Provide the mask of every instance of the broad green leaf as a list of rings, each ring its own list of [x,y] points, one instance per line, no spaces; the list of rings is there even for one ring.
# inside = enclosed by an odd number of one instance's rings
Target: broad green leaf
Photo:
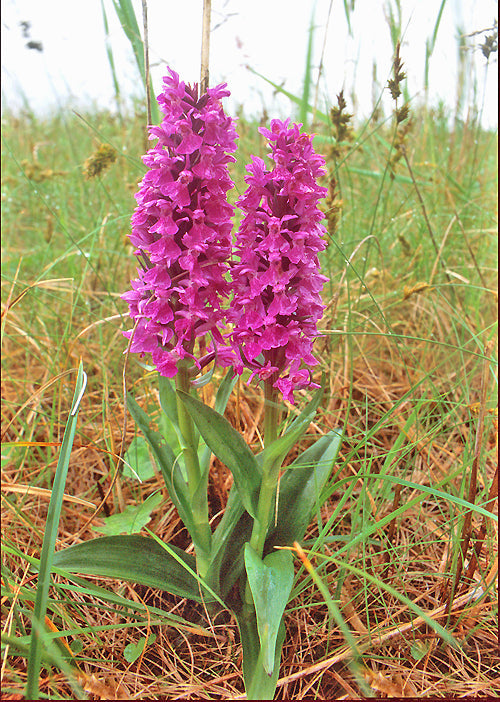
[[[126,452],[123,457],[124,464],[123,466],[122,475],[126,478],[138,480],[142,482],[154,477],[155,473],[154,466],[152,462],[147,441],[141,436],[137,436],[132,439]]]
[[[301,541],[310,522],[314,509],[321,507],[321,495],[324,487],[330,475],[342,442],[342,434],[337,431],[332,431],[322,437],[306,450],[287,468],[280,481],[278,499],[278,508],[276,525],[271,532],[266,543],[266,551],[276,545],[290,545],[295,541]]]
[[[156,492],[149,496],[144,502],[137,505],[128,505],[123,512],[116,514],[104,519],[104,524],[98,527],[94,527],[94,530],[109,536],[121,534],[131,534],[139,532],[151,519],[151,512],[160,505],[163,499],[161,492]]]
[[[179,395],[189,412],[205,442],[216,456],[222,461],[233,474],[234,481],[244,506],[251,516],[255,516],[256,512],[260,482],[261,470],[254,456],[240,435],[222,415],[193,397],[182,391],[178,390]]]
[[[245,567],[255,606],[257,625],[262,655],[262,664],[268,675],[272,675],[274,669],[276,644],[279,628],[291,591],[294,577],[293,558],[292,553],[286,549],[272,552],[262,560],[248,542],[245,547]]]
[[[238,491],[233,485],[221,520],[214,533],[212,543],[212,558],[207,578],[213,583],[220,593],[224,600],[244,570],[243,548],[246,542],[250,539],[253,523],[252,519],[242,504]]]
[[[198,583],[183,565],[153,539],[138,535],[119,535],[102,537],[75,545],[58,552],[54,556],[54,566],[71,573],[75,573],[111,577],[165,590],[175,595],[201,601]],[[196,572],[195,557],[170,544],[169,548],[188,566]]]

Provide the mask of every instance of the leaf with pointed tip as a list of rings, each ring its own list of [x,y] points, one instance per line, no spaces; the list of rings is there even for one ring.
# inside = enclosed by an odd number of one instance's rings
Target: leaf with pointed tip
[[[291,592],[294,576],[293,557],[290,550],[280,550],[272,552],[262,560],[248,542],[245,547],[245,567],[255,607],[262,659],[262,664],[268,675],[272,675],[275,664],[276,643],[280,624]]]
[[[301,454],[292,464],[288,466],[280,481],[276,525],[271,530],[266,543],[265,550],[270,551],[274,545],[290,545],[295,541],[300,541],[303,537],[308,526],[315,508],[319,509],[321,505],[321,495],[324,487],[330,475],[342,442],[342,435],[340,431],[334,430],[323,436]]]
[[[251,516],[255,517],[261,478],[261,470],[254,456],[241,436],[222,415],[185,392],[178,390],[178,394],[190,414],[205,442],[211,450],[226,466],[233,474],[235,484],[245,508]]]
[[[172,545],[167,546],[177,556],[178,560],[170,553],[153,539],[139,535],[119,535],[102,537],[74,545],[56,553],[54,557],[53,565],[72,573],[112,577],[164,590],[179,596],[201,601],[199,588],[196,578],[181,564],[185,563],[191,570],[196,571],[195,557]]]

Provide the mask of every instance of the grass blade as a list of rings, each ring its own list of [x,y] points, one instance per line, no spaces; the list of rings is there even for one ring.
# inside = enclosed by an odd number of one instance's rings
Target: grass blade
[[[306,127],[307,115],[309,108],[309,103],[311,87],[312,61],[314,30],[314,17],[316,6],[315,4],[312,11],[308,35],[308,39],[305,70],[302,97],[299,113],[299,121]]]
[[[72,407],[64,434],[49,505],[41,556],[37,590],[33,616],[27,675],[26,699],[39,699],[39,673],[40,669],[43,639],[43,623],[47,607],[51,571],[55,545],[71,451],[76,430],[79,406],[87,383],[87,377],[80,362]]]
[[[139,27],[132,2],[132,0],[113,0],[113,4],[123,30],[131,45],[136,61],[138,69],[144,84],[145,90],[147,92],[146,66],[145,57],[144,44]],[[160,115],[158,105],[155,98],[153,89],[150,87],[151,124],[158,124],[160,121]]]

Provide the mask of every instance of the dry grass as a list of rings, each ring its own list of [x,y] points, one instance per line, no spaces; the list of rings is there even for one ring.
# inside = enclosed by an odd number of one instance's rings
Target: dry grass
[[[495,592],[496,564],[491,519],[475,573],[461,580],[447,611],[453,572],[451,562],[456,521],[429,495],[378,531],[375,523],[416,495],[406,486],[389,500],[380,499],[373,480],[365,491],[366,508],[374,525],[371,542],[363,542],[349,552],[348,561],[401,592],[454,634],[462,649],[455,650],[442,642],[408,607],[373,585],[363,584],[358,575],[344,570],[339,594],[344,616],[355,636],[363,661],[361,674],[378,697],[448,697],[496,695],[500,688]],[[82,645],[75,673],[90,699],[242,699],[241,655],[236,624],[225,612],[210,622],[190,603],[151,589],[93,579],[133,601],[181,615],[188,622],[204,626],[203,634],[150,622],[156,615],[141,616],[132,629],[118,625],[135,621],[118,607],[109,611],[93,597],[71,590],[62,602],[60,589],[55,591],[50,623],[60,631],[89,625],[97,631],[76,634]],[[325,346],[322,357],[332,359],[331,395],[311,431],[316,434],[347,422],[341,460],[343,475],[360,475],[360,466],[368,461],[371,473],[378,473],[387,453],[419,398],[413,394],[401,401],[411,388],[409,376],[395,365],[390,346],[372,336],[352,360],[352,368],[342,368],[341,356]],[[106,447],[119,451],[123,418],[123,399],[115,392],[107,395],[103,425],[95,419],[102,400],[97,390],[86,395],[80,416],[80,430],[74,445],[59,536],[59,546],[94,537],[93,527],[105,513],[113,513],[163,487],[159,478],[138,486],[118,478],[104,511],[94,517],[91,505],[98,505],[113,476],[116,459]],[[286,620],[287,632],[277,699],[340,699],[360,697],[359,685],[347,663],[351,655],[339,631],[328,623],[328,608],[302,572]],[[32,459],[5,465],[3,476],[3,529],[9,543],[24,554],[39,556],[49,494],[32,488],[40,474]],[[457,469],[474,428],[466,419],[466,408],[458,408],[463,420],[448,431],[445,442],[438,434],[429,441],[425,430],[420,439],[414,427],[407,438],[412,448],[392,470],[424,486],[454,474],[446,485],[459,487],[462,476]],[[4,553],[6,572],[3,601],[4,632],[10,632],[17,618],[28,630],[30,604],[26,593],[34,590],[35,578],[21,558]],[[25,410],[32,413],[33,431],[28,440],[43,443],[44,471],[48,482],[58,460],[55,440],[63,427],[34,420],[49,413],[48,399],[33,385]],[[262,413],[262,398],[242,384],[239,397],[233,396],[228,409],[229,420],[243,428],[246,440],[258,443],[258,422]],[[188,536],[174,511],[167,508],[154,515],[150,528],[164,540],[189,548]],[[20,693],[5,699],[19,699],[25,681],[26,660],[5,649],[3,661],[4,690]],[[213,518],[218,518],[230,485],[230,475],[216,460],[212,468],[210,495]],[[343,540],[326,542],[323,554],[312,559],[333,594],[338,586],[339,566],[330,560]],[[486,491],[493,484],[496,450],[496,421],[490,416],[484,437]],[[360,477],[332,532],[338,537],[351,535],[351,519],[364,488]],[[41,691],[49,697],[71,698],[72,694],[65,676],[53,670],[42,675]],[[126,644],[155,632],[157,640],[131,665],[122,657]],[[4,407],[15,406],[19,391],[12,379],[3,385]],[[59,383],[60,417],[70,402],[71,377]],[[327,522],[343,493],[335,490],[323,509],[323,523]],[[368,443],[359,444],[359,436],[377,426],[395,405],[392,421],[383,421]],[[12,410],[4,415],[8,436],[13,436],[17,419]],[[318,533],[318,525],[310,528],[305,543],[312,543]],[[143,403],[154,390],[139,383]],[[129,422],[125,443],[131,440],[135,431]],[[473,534],[481,529],[481,520],[473,518]],[[16,349],[8,345],[6,351],[12,364]],[[40,377],[41,369],[32,367],[28,376]],[[421,303],[417,299],[408,306],[413,314]],[[82,362],[92,369],[92,354]],[[119,626],[108,631],[99,630],[103,625]],[[102,436],[102,426],[107,426],[107,440]],[[15,487],[17,500],[9,500]],[[449,403],[457,402],[450,392]]]
[[[301,545],[341,609],[360,651],[357,669],[339,628],[330,621],[327,605],[297,558],[295,588],[286,615],[287,632],[276,699],[342,699],[362,697],[360,677],[378,697],[486,697],[500,694],[500,667],[497,632],[497,522],[450,499],[466,499],[497,513],[497,416],[489,372],[495,307],[493,262],[468,261],[455,247],[464,226],[473,252],[481,252],[487,227],[491,226],[491,167],[479,170],[468,162],[474,131],[447,154],[434,154],[433,190],[424,192],[427,201],[437,200],[431,221],[446,222],[440,231],[443,238],[458,201],[461,209],[440,255],[429,255],[410,184],[409,195],[391,190],[373,233],[386,238],[385,265],[378,251],[363,264],[357,262],[368,247],[357,248],[375,218],[368,206],[376,201],[380,181],[370,175],[358,183],[350,172],[344,179],[342,236],[354,232],[338,256],[327,259],[334,295],[322,325],[326,335],[317,342],[317,352],[328,378],[329,392],[301,447],[331,428],[344,427],[345,437],[328,500]],[[191,543],[158,475],[141,485],[115,473],[120,450],[136,435],[130,418],[123,437],[124,408],[121,379],[126,321],[117,314],[116,299],[135,267],[125,240],[132,203],[130,193],[140,170],[122,161],[115,185],[76,183],[68,196],[57,179],[37,185],[48,199],[67,204],[67,212],[53,217],[39,235],[54,247],[62,239],[66,258],[52,270],[53,252],[41,277],[27,250],[40,225],[39,203],[31,189],[16,220],[7,210],[7,276],[2,286],[3,314],[2,438],[17,445],[2,450],[3,567],[2,574],[2,683],[5,699],[22,699],[26,678],[26,644],[37,580],[28,559],[40,555],[51,486],[74,386],[74,369],[81,358],[90,381],[81,405],[56,548],[93,538],[103,518],[162,489],[165,501],[147,526],[162,539],[189,550]],[[50,596],[47,626],[62,634],[60,652],[89,699],[243,699],[238,627],[227,611],[209,621],[203,608],[160,591],[100,578],[66,580],[57,574]],[[259,446],[264,401],[258,391],[240,382],[225,415],[256,450]],[[40,690],[49,699],[73,699],[77,693],[60,665],[43,668]],[[210,482],[210,508],[214,525],[220,518],[232,480],[224,466],[214,459]],[[156,383],[131,362],[126,386],[143,407],[157,406]],[[95,231],[94,267],[76,266],[73,243],[64,238],[68,232]],[[407,602],[419,607],[455,637],[460,649],[445,644]],[[124,657],[127,645],[151,634],[157,637],[132,664]],[[35,148],[18,124],[11,140],[24,158]],[[439,269],[441,254],[454,274],[474,281],[453,288]],[[46,149],[47,167],[59,172],[64,166],[63,151]],[[373,172],[381,170],[378,152],[367,142],[359,159],[372,158]],[[76,160],[83,165],[92,148],[75,138]],[[354,252],[361,279],[345,274],[345,260]],[[18,174],[7,184],[13,193],[21,192],[25,179]],[[242,140],[241,159],[259,148]],[[132,145],[132,137],[123,133],[116,141]],[[17,228],[30,238],[27,244],[16,238]],[[206,385],[203,398],[210,403],[212,388]],[[30,259],[15,273],[19,256]],[[98,127],[111,129],[103,115]],[[373,475],[404,481],[398,484]],[[440,172],[440,157],[448,159]]]

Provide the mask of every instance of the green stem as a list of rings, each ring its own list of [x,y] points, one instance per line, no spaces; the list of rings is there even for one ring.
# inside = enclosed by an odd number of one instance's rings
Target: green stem
[[[250,543],[255,552],[262,558],[265,541],[275,500],[280,468],[279,462],[265,466],[260,490],[256,516],[254,520]],[[270,383],[265,383],[265,408],[264,431],[264,447],[270,446],[278,437],[279,411],[277,402],[278,392]],[[247,582],[245,590],[245,603],[253,607],[253,599]]]
[[[211,543],[211,532],[208,515],[208,471],[202,475],[199,463],[195,430],[193,421],[181,400],[177,396],[178,425],[183,438],[183,454],[187,475],[187,485],[196,531],[192,536],[196,554],[199,576],[204,577],[208,569],[210,559]],[[176,388],[190,394],[191,385],[187,366],[180,364],[176,378]]]

